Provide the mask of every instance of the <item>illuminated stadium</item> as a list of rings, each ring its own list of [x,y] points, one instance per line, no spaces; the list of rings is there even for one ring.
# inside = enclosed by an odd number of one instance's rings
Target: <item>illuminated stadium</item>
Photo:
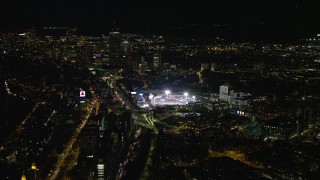
[[[195,96],[189,97],[188,93],[184,93],[183,95],[175,94],[171,94],[171,93],[168,89],[167,91],[166,89],[165,94],[162,94],[155,96],[154,97],[151,93],[149,96],[150,101],[152,105],[156,106],[173,105],[186,105],[190,102],[194,102],[195,100]]]
[[[137,104],[140,108],[152,108],[152,106],[164,106],[168,105],[177,106],[187,105],[187,104],[196,102],[196,97],[194,96],[190,96],[186,91],[182,94],[174,94],[170,92],[172,91],[167,90],[163,91],[155,90],[150,90],[146,91],[140,91],[139,93],[135,92],[131,92],[131,94],[134,98]]]

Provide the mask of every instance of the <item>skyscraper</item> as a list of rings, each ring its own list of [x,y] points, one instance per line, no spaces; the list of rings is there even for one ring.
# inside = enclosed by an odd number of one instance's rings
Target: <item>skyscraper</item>
[[[109,33],[109,65],[113,66],[117,66],[121,65],[121,36],[120,32],[114,31]]]
[[[228,85],[222,85],[221,87],[220,85],[219,95],[219,99],[223,101],[228,101],[229,99],[229,91],[230,89]]]
[[[155,69],[159,69],[161,66],[161,61],[162,59],[161,54],[157,53],[156,52],[153,56],[152,68]]]

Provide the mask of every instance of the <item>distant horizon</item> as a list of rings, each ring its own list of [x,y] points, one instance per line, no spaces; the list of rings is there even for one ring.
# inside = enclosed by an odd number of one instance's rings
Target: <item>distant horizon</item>
[[[320,31],[306,27],[303,29],[300,27],[294,27],[290,26],[284,27],[279,25],[278,27],[265,24],[261,22],[255,22],[257,23],[227,24],[205,24],[195,23],[175,24],[160,28],[154,25],[148,25],[136,27],[131,27],[121,24],[118,26],[119,32],[124,33],[140,34],[161,35],[171,37],[202,37],[213,38],[217,37],[229,40],[242,41],[240,40],[255,41],[266,41],[264,40],[273,41],[293,41],[301,39],[315,37]],[[93,26],[74,24],[63,24],[57,25],[51,24],[53,25],[36,25],[14,26],[1,27],[0,31],[18,31],[22,32],[29,29],[34,28],[38,30],[45,27],[76,28],[79,35],[94,36],[98,36],[112,32],[112,25],[108,26]]]
[[[314,2],[299,0],[263,0],[259,1],[253,0],[208,1],[190,2],[178,0],[172,1],[165,0],[156,2],[140,1],[136,2],[123,0],[107,2],[103,1],[93,0],[87,3],[75,1],[66,1],[60,0],[44,2],[11,0],[3,2],[0,14],[1,23],[0,28],[36,27],[49,25],[64,26],[77,26],[83,33],[94,34],[111,31],[110,30],[114,22],[118,23],[121,32],[166,34],[174,36],[179,36],[185,33],[192,36],[198,33],[207,36],[226,35],[228,39],[237,39],[244,40],[248,39],[277,40],[289,40],[307,37],[320,33],[320,15],[318,12],[318,6]],[[205,26],[205,28],[187,31],[174,29],[173,27],[188,24],[196,24]],[[207,28],[214,25],[221,25],[221,27]]]

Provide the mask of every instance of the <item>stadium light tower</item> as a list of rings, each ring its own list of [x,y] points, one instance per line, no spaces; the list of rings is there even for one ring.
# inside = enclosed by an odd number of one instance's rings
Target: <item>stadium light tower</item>
[[[153,98],[154,98],[154,95],[150,93],[150,95],[149,95],[149,99],[151,101],[151,103],[154,103],[154,99]],[[152,100],[153,100],[153,101]]]
[[[170,90],[165,90],[165,93],[167,96],[168,99],[168,95],[171,93]]]
[[[189,96],[188,92],[184,92],[184,95],[187,100],[188,94]]]

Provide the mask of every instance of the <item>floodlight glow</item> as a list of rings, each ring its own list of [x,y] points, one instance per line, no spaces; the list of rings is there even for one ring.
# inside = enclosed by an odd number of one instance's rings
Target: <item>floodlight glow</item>
[[[149,99],[151,99],[155,96],[152,94],[151,94],[149,95]]]
[[[188,92],[185,92],[184,95],[186,97],[188,97]]]
[[[194,96],[191,97],[195,100],[196,97]]]
[[[170,93],[171,93],[170,90],[165,90],[165,94],[167,95],[167,98]]]

